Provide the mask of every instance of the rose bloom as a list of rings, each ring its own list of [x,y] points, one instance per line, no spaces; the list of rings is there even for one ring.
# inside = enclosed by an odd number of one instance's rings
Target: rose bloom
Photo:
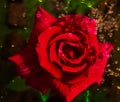
[[[98,43],[96,29],[96,21],[86,16],[80,15],[81,14],[67,15],[65,16],[57,19],[48,13],[43,9],[44,8],[39,7],[38,8],[32,33],[27,46],[21,51],[17,54],[9,58],[11,60],[17,65],[17,69],[18,75],[19,75],[24,79],[26,80],[26,84],[32,86],[32,87],[37,89],[44,93],[48,91],[49,89],[53,90],[59,94],[65,101],[66,102],[70,102],[80,93],[88,87],[93,84],[96,83],[100,84],[102,79],[103,74],[108,60],[110,51],[113,49],[113,45],[111,44],[99,42]]]

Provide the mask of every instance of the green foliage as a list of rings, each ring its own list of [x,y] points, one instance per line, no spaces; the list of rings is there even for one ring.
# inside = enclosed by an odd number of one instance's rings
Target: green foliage
[[[73,1],[75,0],[70,0],[70,3],[69,8],[68,6],[69,10],[68,8],[69,13],[76,13],[85,14],[86,13],[93,7],[97,4],[98,0],[95,0],[93,3],[93,0],[79,0]],[[69,1],[69,0],[68,0],[68,1]]]
[[[45,94],[42,94],[40,91],[39,93],[40,98],[41,96],[42,102],[46,102],[50,94],[50,90]]]
[[[17,77],[13,79],[6,87],[14,91],[22,92],[23,91],[30,89],[31,88],[25,85],[25,81],[20,78],[21,77]]]
[[[106,98],[106,94],[104,90],[102,88],[100,91],[96,92],[97,93],[93,96],[92,97],[94,98],[94,102],[102,102],[100,101],[105,102],[112,102],[109,96],[107,97]]]
[[[0,59],[0,90],[6,86],[12,79],[16,76],[14,66],[10,61],[5,61]]]

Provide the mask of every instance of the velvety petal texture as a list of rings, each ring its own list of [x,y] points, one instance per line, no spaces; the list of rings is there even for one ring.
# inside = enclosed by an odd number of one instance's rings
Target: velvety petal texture
[[[50,88],[58,93],[65,101],[66,102],[70,102],[79,94],[84,90],[94,83],[98,83],[98,85],[100,84],[104,73],[104,70],[106,66],[110,53],[113,48],[113,44],[99,42],[97,39],[96,26],[96,21],[86,16],[80,15],[81,14],[67,15],[65,16],[57,19],[51,15],[42,8],[40,7],[39,6],[36,12],[35,21],[32,33],[29,41],[27,46],[21,51],[17,54],[8,58],[11,60],[15,63],[16,63],[18,72],[20,76],[26,80],[26,84],[31,86],[43,92],[44,93],[50,89]]]
[[[32,33],[27,46],[21,51],[17,54],[16,54],[13,56],[9,57],[10,60],[14,62],[17,66],[17,70],[18,76],[19,74],[22,78],[26,79],[26,82],[33,87],[38,89],[38,85],[40,87],[39,85],[37,82],[37,84],[35,83],[39,80],[36,79],[37,74],[33,74],[37,72],[37,71],[41,71],[41,66],[40,68],[39,63],[36,51],[35,50],[35,46],[36,48],[37,41],[39,34],[45,30],[54,22],[55,22],[56,18],[55,18],[44,10],[43,8],[39,7],[38,8],[36,12],[35,19],[35,21],[34,26],[32,32]],[[46,89],[46,85],[42,84],[40,84],[40,85],[44,85],[39,89],[45,89],[45,90],[41,90],[42,92],[46,90],[45,87]],[[44,19],[46,19],[46,22],[44,22]],[[32,77],[29,76],[33,75],[32,76]],[[39,83],[41,83],[40,81]]]

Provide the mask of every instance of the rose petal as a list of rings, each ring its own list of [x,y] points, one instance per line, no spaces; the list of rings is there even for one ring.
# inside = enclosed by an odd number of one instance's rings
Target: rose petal
[[[26,75],[30,73],[30,69],[26,66],[25,65],[23,62],[23,57],[22,59],[21,55],[17,54],[17,55],[10,57],[9,56],[9,60],[14,61],[15,65],[16,63],[18,67],[19,65],[19,70],[18,70],[21,75]]]
[[[62,33],[64,34],[60,34],[53,39],[49,44],[56,43],[56,41],[63,40],[71,41],[78,42],[80,41],[79,37],[78,37],[75,35],[71,33]]]
[[[72,102],[68,100],[70,99],[66,99],[68,94],[69,94],[70,88],[70,86],[61,82],[60,80],[56,79],[54,79],[53,82],[53,87],[52,88],[57,91],[60,95],[61,96],[65,99],[65,102]]]
[[[40,33],[46,30],[52,23],[56,21],[56,18],[47,12],[41,7],[37,7],[39,8],[37,9],[35,17],[36,17],[34,25],[32,32],[32,34],[30,38],[29,43],[31,43],[31,45],[37,42],[37,39]]]
[[[88,79],[85,80],[87,81],[83,81],[81,82],[76,84],[70,85],[63,83],[59,80],[58,79],[54,79],[53,82],[53,89],[56,89],[54,90],[59,91],[57,92],[62,94],[60,94],[63,98],[64,96],[65,102],[72,102],[73,99],[78,95],[79,95],[79,93],[86,89],[88,86],[94,83],[96,83],[94,82],[96,81],[92,82]]]
[[[70,73],[64,72],[63,75],[62,82],[66,82],[65,83],[70,85],[73,84],[78,83],[84,81],[85,81],[85,80],[88,76],[88,74],[86,70],[82,70],[81,72],[74,73]],[[87,70],[87,67],[86,68]]]
[[[9,57],[9,59],[15,63],[18,67],[18,69],[17,69],[19,73],[20,76],[25,77],[28,71],[30,75],[33,71],[34,73],[34,70],[39,68],[39,66],[37,56],[35,49],[35,48],[39,34],[49,27],[56,19],[48,13],[43,9],[40,7],[39,6],[36,12],[36,17],[33,30],[28,44],[27,47],[17,54],[13,56]],[[47,23],[44,24],[43,20],[45,19],[48,19]],[[39,14],[39,18],[38,16]]]
[[[18,52],[20,53],[13,56],[9,57],[9,60],[13,61],[17,66],[18,73],[21,77],[26,78],[26,76],[29,76],[31,74],[40,67],[38,62],[37,55],[34,48],[30,46],[26,47],[25,49],[20,52]]]
[[[99,43],[99,45],[101,49],[102,50],[98,50],[101,51],[99,53],[103,54],[103,56],[109,57],[109,53],[111,52],[114,47],[114,45],[106,42],[104,43]]]
[[[52,81],[52,77],[47,73],[43,71],[38,71],[40,70],[37,71],[30,76],[26,79],[26,84],[31,86],[36,89],[42,92],[42,93],[46,93],[50,88],[51,83]]]
[[[80,95],[78,94],[82,92],[91,85],[95,83],[96,83],[97,79],[98,78],[94,78],[95,76],[94,77],[90,77],[85,79],[86,80],[75,84],[73,84],[71,85],[69,93],[66,97],[67,100],[70,100],[66,102],[70,102],[78,95]],[[94,80],[93,81],[93,79],[94,79]]]
[[[41,33],[38,39],[39,43],[37,44],[36,49],[38,56],[40,65],[47,71],[52,75],[57,78],[61,78],[62,76],[62,74],[59,68],[49,61],[47,53],[47,48],[48,44],[47,46],[49,40],[51,37],[52,36],[57,33],[61,30],[59,27],[52,27],[48,29],[44,32],[42,33]],[[43,39],[44,38],[46,39]]]
[[[99,51],[98,53],[99,49],[97,37],[97,30],[96,21],[91,19],[90,21],[89,19],[89,24],[87,25],[88,29],[87,27],[88,31],[89,45],[90,46],[94,46],[96,50],[96,55],[98,55]]]
[[[101,79],[104,72],[104,69],[106,65],[110,54],[109,54],[112,51],[113,48],[113,45],[112,44],[108,44],[108,43],[99,43],[100,47],[101,47],[101,52],[100,52],[100,55],[101,57],[97,59],[99,60],[99,63],[98,63],[99,65],[96,65],[96,70],[98,70],[100,75],[101,74]],[[93,74],[93,72],[94,70],[89,71],[89,73],[92,73],[90,75]],[[101,66],[101,68],[98,68],[98,66]],[[99,63],[100,63],[100,64]]]
[[[86,34],[90,34],[92,36],[93,34],[94,38],[97,34],[96,29],[96,23],[95,19],[92,19],[86,16],[82,16],[84,17],[82,19],[80,23],[79,21],[80,24],[78,25],[81,25],[83,30],[86,32],[88,33]]]
[[[50,48],[50,53],[49,51],[50,57],[50,61],[53,62],[59,62],[57,56],[56,51],[55,47],[56,49],[56,43],[55,43],[51,45]]]
[[[97,30],[96,21],[95,20],[90,18],[86,16],[84,16],[82,20],[80,21],[82,22],[78,22],[81,24],[78,24],[82,26],[80,27],[85,31],[89,42],[89,46],[93,46],[97,49],[95,50],[98,50],[98,45],[97,34]]]
[[[77,72],[78,72],[85,68],[87,65],[86,63],[82,64],[80,66],[72,67],[63,65],[62,67],[63,71],[70,72],[74,72],[72,73]]]

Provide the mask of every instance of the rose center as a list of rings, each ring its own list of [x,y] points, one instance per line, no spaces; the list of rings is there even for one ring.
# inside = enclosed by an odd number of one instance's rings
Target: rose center
[[[67,55],[65,56],[71,59],[78,58],[79,56],[83,54],[83,50],[81,48],[77,48],[77,47],[69,45],[70,44],[65,44],[62,49],[64,54]]]

